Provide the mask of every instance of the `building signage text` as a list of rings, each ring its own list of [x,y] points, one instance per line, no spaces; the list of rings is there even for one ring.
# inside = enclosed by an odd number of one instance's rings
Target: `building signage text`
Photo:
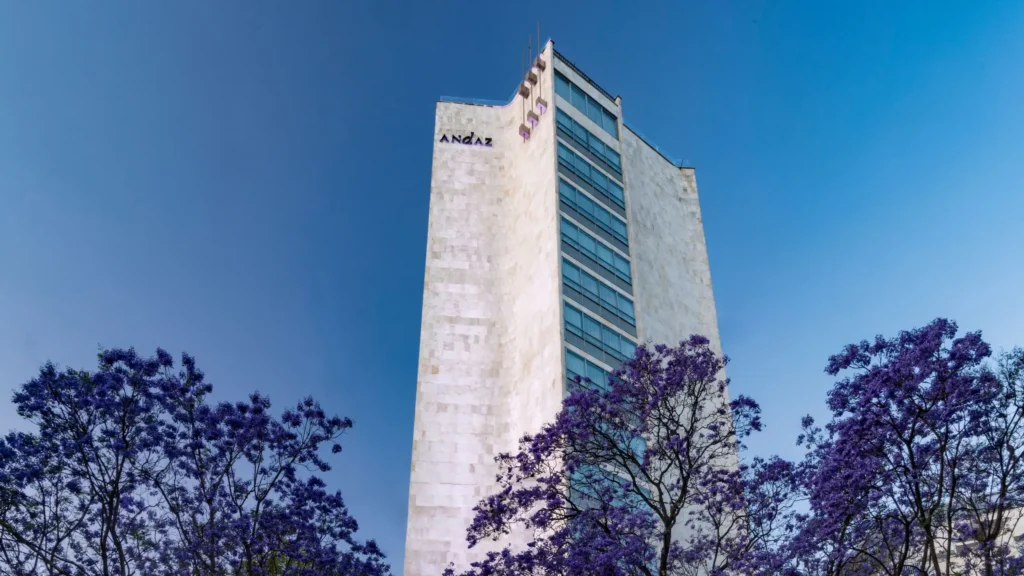
[[[442,143],[455,143],[459,144],[492,147],[492,138],[478,136],[473,132],[467,135],[443,134],[439,142]]]

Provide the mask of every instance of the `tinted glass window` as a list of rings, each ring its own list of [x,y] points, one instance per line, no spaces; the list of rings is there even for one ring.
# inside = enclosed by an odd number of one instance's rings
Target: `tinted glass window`
[[[613,135],[617,137],[617,122],[615,117],[605,110],[602,109],[603,117],[603,128]]]
[[[621,202],[624,202],[624,198],[623,189],[619,186],[613,182],[609,182],[608,189],[613,197]]]
[[[582,252],[590,258],[597,261],[607,272],[618,275],[623,281],[631,284],[631,278],[629,274],[629,262],[589,234],[566,219],[562,218],[560,224],[562,236],[565,241]]]
[[[618,305],[620,310],[629,318],[635,318],[633,303],[629,299],[624,297],[625,296],[620,295]]]
[[[599,285],[600,293],[600,299],[609,306],[614,309],[618,309],[618,299],[617,292],[610,288],[602,284]]]
[[[582,285],[585,292],[595,298],[599,298],[599,284],[596,279],[588,274],[583,274]]]
[[[592,172],[588,163],[581,156],[575,156],[575,165],[577,172],[581,175],[586,178],[592,178]]]
[[[617,167],[621,167],[620,155],[615,151],[609,147],[606,147],[606,157],[610,163]]]
[[[635,345],[631,342],[624,338],[620,338],[620,350],[623,356],[628,358],[633,356],[635,352]]]
[[[560,144],[558,148],[558,153],[559,159],[563,160],[572,165],[574,164],[574,155],[569,149],[564,146]]]
[[[627,277],[631,277],[631,273],[630,266],[629,262],[619,257],[616,258],[615,267],[618,271]]]
[[[586,196],[581,194],[577,198],[577,204],[581,212],[588,215],[593,214],[595,209],[593,201]]]
[[[571,85],[572,98],[571,102],[574,106],[582,111],[586,111],[587,107],[587,96],[580,88],[574,85]]]
[[[555,82],[556,93],[558,94],[567,100],[571,99],[570,87],[570,83],[565,77],[560,74],[556,73],[556,77]]]
[[[602,341],[612,350],[618,352],[620,348],[619,335],[611,329],[605,326],[602,326]]]
[[[603,108],[592,99],[589,99],[587,113],[588,118],[599,126],[602,126],[604,114]]]
[[[596,100],[590,96],[560,73],[555,71],[555,92],[580,111],[601,128],[618,138],[617,121],[614,115]]]
[[[584,251],[588,252],[592,254],[597,254],[598,246],[596,242],[593,238],[586,234],[580,234],[579,237],[579,242]]]
[[[567,201],[571,204],[577,204],[576,195],[576,190],[572,187],[565,183],[564,181],[560,180],[559,183],[559,191],[561,196]]]
[[[569,371],[574,375],[587,376],[586,367],[586,363],[583,358],[570,351],[566,351],[566,358],[567,370]]]
[[[626,227],[625,223],[620,220],[616,218],[611,218],[611,225],[616,234],[621,236],[621,240],[625,241],[628,236]]]
[[[566,322],[571,325],[577,327],[582,327],[582,315],[580,311],[570,306],[565,306],[565,314]]]
[[[566,278],[571,281],[577,284],[580,284],[580,270],[575,266],[567,262],[563,262],[563,273]]]

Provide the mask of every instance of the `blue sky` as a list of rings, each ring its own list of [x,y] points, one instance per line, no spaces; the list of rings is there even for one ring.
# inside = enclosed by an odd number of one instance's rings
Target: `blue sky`
[[[952,2],[669,2],[634,8],[620,2],[375,2],[0,2],[0,429],[17,425],[9,393],[49,358],[63,365],[92,368],[99,345],[192,352],[225,400],[261,389],[280,407],[310,393],[357,424],[331,477],[343,490],[366,535],[377,538],[401,574],[424,258],[434,102],[442,95],[506,99],[520,76],[520,52],[540,18],[543,35],[612,94],[622,94],[626,120],[653,142],[696,167],[721,329],[735,391],[752,395],[763,404],[768,429],[750,444],[753,453],[795,456],[799,417],[823,413],[826,357],[848,342],[919,325],[943,314],[1001,347],[1024,344],[1024,188],[1020,184],[1024,155],[1024,4],[1016,1]]]

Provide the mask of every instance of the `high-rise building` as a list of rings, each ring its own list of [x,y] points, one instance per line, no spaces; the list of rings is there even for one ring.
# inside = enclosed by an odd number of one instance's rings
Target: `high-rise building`
[[[452,561],[461,569],[488,550],[485,545],[467,551],[466,530],[474,516],[473,507],[495,489],[495,454],[515,450],[520,436],[537,431],[558,412],[568,378],[578,374],[601,380],[642,341],[673,344],[694,333],[704,334],[720,350],[718,328],[694,170],[670,160],[623,122],[622,99],[603,90],[547,42],[508,104],[442,99],[436,108],[430,203],[405,560],[405,576],[437,576]]]

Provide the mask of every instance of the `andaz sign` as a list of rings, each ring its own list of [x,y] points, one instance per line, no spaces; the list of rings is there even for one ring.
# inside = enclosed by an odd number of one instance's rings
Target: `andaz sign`
[[[443,134],[439,141],[441,143],[454,143],[459,144],[492,147],[492,138],[486,137],[479,137],[473,131],[469,135]]]

